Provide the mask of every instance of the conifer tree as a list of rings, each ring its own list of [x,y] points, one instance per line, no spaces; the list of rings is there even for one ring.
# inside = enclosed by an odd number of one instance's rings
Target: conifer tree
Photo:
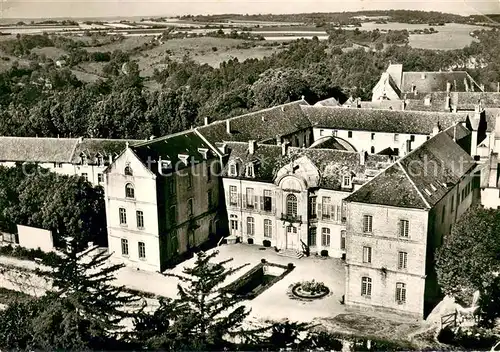
[[[178,298],[171,300],[162,300],[158,309],[153,315],[142,314],[136,318],[136,335],[148,348],[155,349],[178,350],[219,350],[233,345],[228,340],[228,336],[236,336],[246,334],[241,325],[250,312],[241,304],[241,299],[221,287],[228,276],[232,275],[243,267],[227,268],[226,265],[231,259],[215,263],[210,262],[216,257],[219,252],[215,251],[210,254],[198,252],[194,268],[185,268],[182,275],[169,274],[169,276],[176,277],[182,282],[178,284]]]
[[[115,338],[122,327],[122,319],[132,316],[129,312],[131,305],[140,299],[124,292],[123,288],[112,284],[115,279],[116,272],[123,267],[123,264],[113,264],[109,263],[110,254],[100,250],[98,246],[91,247],[81,252],[77,251],[71,240],[70,245],[64,250],[44,261],[44,265],[48,267],[47,269],[39,269],[38,273],[52,280],[52,289],[50,293],[53,300],[61,305],[53,309],[53,317],[59,317],[62,313],[67,312],[66,318],[71,318],[83,331],[89,344],[97,347],[104,346]]]

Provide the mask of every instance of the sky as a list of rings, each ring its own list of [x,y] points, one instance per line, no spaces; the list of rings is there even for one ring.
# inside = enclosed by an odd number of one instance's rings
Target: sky
[[[384,9],[405,9],[435,11],[454,13],[465,15],[491,13],[500,13],[500,0],[364,0],[265,0],[169,0],[1,0],[0,16],[4,18],[37,18],[70,17],[78,18],[89,17],[102,17],[163,16],[171,16],[189,14],[206,14],[239,13],[243,14],[274,13],[327,12],[335,12]]]

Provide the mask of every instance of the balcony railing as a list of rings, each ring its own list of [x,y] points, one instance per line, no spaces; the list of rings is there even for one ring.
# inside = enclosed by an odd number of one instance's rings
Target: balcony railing
[[[302,223],[302,215],[292,214],[281,213],[281,220],[294,223],[297,222]]]

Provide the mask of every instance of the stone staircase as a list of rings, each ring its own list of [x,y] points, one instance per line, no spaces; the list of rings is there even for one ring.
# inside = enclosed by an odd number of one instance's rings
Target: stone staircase
[[[305,255],[301,251],[293,249],[281,249],[277,254],[281,256],[292,258],[299,259]]]

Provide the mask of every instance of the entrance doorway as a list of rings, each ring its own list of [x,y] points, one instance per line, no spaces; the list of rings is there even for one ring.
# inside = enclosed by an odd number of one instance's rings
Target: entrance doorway
[[[298,241],[297,228],[293,226],[287,226],[286,237],[286,248],[289,249],[296,249],[297,247]]]

